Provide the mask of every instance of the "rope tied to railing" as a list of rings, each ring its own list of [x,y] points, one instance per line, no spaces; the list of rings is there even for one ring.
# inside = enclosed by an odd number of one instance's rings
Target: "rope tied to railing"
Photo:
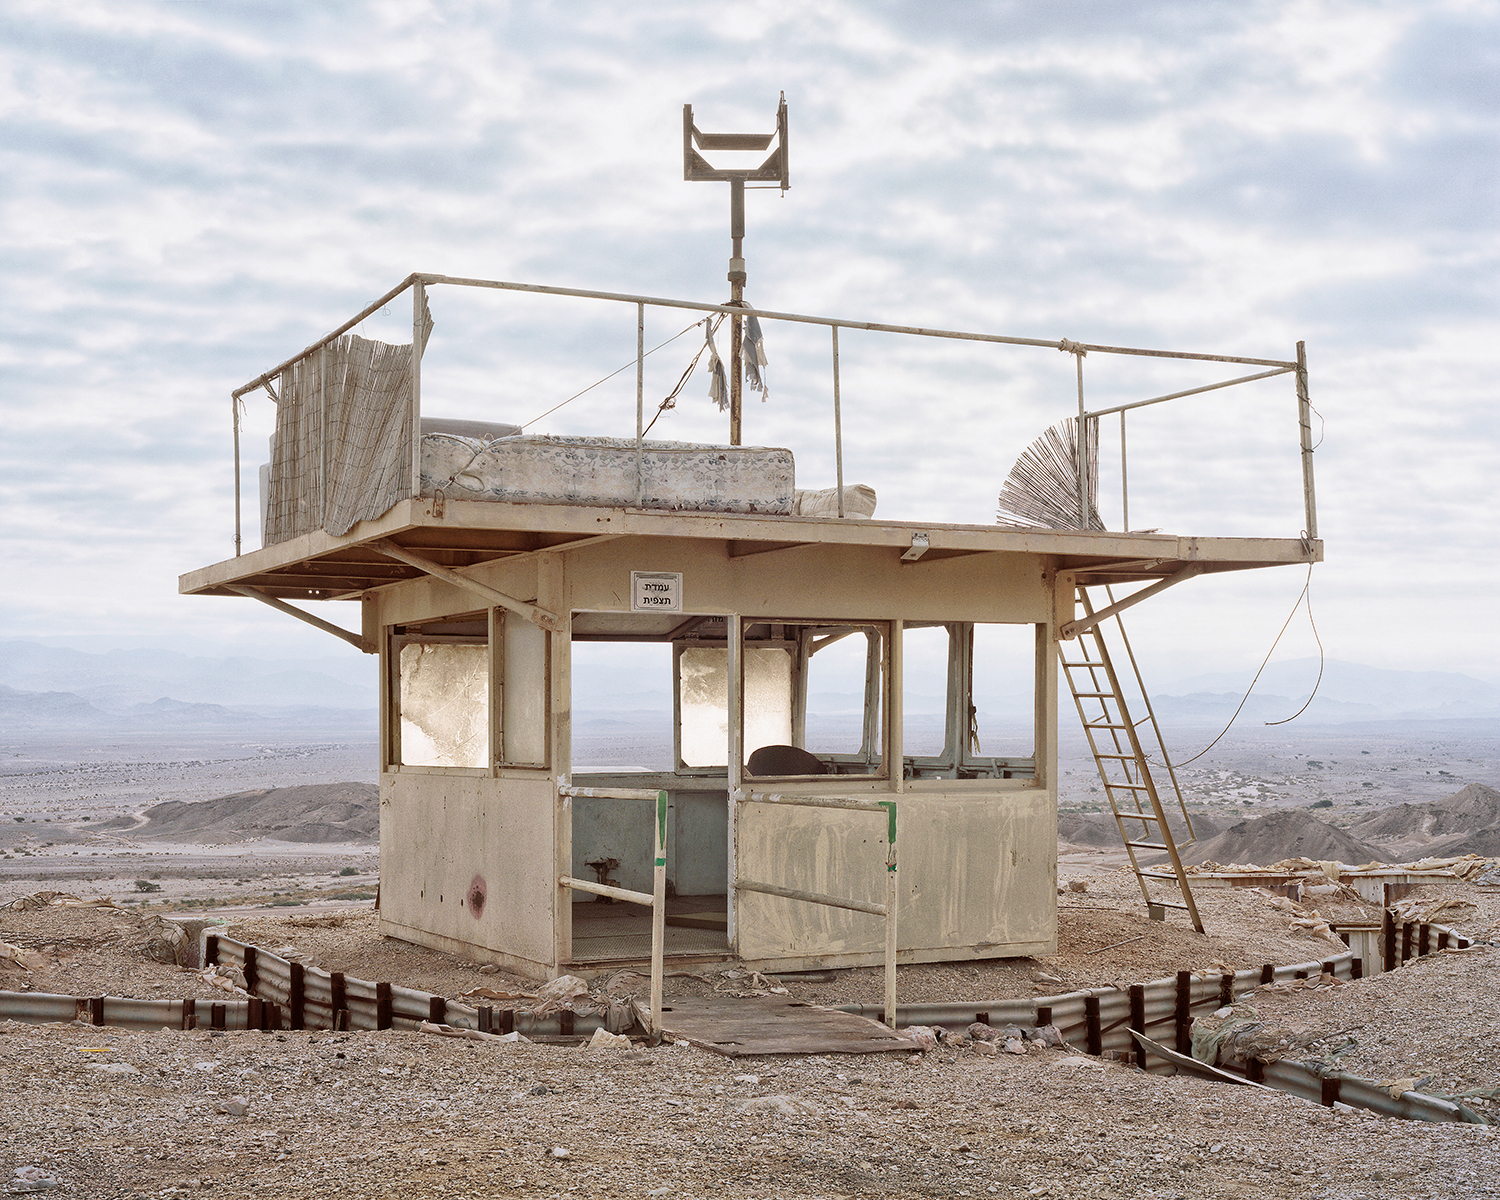
[[[1087,356],[1087,349],[1083,343],[1075,342],[1065,338],[1060,339],[1057,347],[1060,352],[1076,354],[1081,358]]]

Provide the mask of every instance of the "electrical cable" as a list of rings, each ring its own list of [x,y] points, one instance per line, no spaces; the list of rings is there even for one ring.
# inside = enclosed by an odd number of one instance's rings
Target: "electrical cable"
[[[621,367],[522,425],[521,429],[525,429],[546,417],[634,365],[637,360],[633,358]],[[644,353],[641,357],[646,357],[665,347],[699,325],[699,322],[695,321],[675,335]]]
[[[1309,621],[1312,622],[1309,592],[1313,564],[1309,563],[1308,576],[1294,606],[1234,712],[1226,725],[1210,743],[1192,757],[1176,762],[1177,767],[1184,766],[1203,756],[1227,734],[1242,710],[1285,633],[1303,602],[1307,597]],[[1279,725],[1293,720],[1307,709],[1316,694],[1323,674],[1324,650],[1313,623],[1313,631],[1320,650],[1320,667],[1317,681],[1306,703],[1292,716],[1276,722],[1266,722],[1267,725]]]

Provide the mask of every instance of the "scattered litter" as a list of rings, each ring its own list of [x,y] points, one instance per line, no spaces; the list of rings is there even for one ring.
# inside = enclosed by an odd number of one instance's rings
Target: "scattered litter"
[[[131,1064],[123,1063],[89,1063],[88,1068],[100,1074],[126,1076],[139,1075],[140,1071]]]
[[[589,991],[587,983],[576,976],[563,975],[554,979],[538,990],[533,1010],[535,1014],[541,1016],[564,1010],[578,1011],[578,1001],[588,1001]]]
[[[820,1112],[819,1107],[811,1102],[801,1098],[782,1094],[757,1097],[733,1102],[733,1107],[742,1112],[773,1112],[787,1116],[815,1115]]]
[[[13,1177],[8,1186],[8,1190],[15,1193],[36,1192],[58,1188],[61,1183],[55,1174],[34,1166],[14,1168]]]

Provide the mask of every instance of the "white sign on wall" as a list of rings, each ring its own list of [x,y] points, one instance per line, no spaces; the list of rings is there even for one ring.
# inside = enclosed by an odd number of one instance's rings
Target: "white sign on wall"
[[[682,612],[682,574],[665,572],[633,572],[631,574],[631,611],[636,612]]]

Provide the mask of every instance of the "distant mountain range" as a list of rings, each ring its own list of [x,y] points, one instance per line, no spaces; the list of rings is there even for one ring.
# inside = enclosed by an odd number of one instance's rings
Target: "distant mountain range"
[[[1326,660],[1316,694],[1302,719],[1311,722],[1341,723],[1360,721],[1419,720],[1500,717],[1500,688],[1462,673],[1390,670],[1336,660]],[[1152,694],[1159,717],[1179,723],[1206,723],[1226,721],[1239,703],[1254,673],[1220,673],[1196,676],[1177,682],[1170,694]],[[1319,659],[1303,659],[1271,664],[1263,672],[1240,717],[1255,721],[1276,721],[1292,716],[1307,700],[1318,677]]]
[[[149,731],[299,725],[373,733],[379,674],[374,657],[350,655],[298,660],[193,655],[160,649],[113,650],[99,653],[22,640],[0,641],[0,735],[8,731],[109,729]],[[1315,723],[1500,717],[1500,687],[1460,673],[1398,671],[1329,659],[1317,694],[1302,720]],[[632,714],[672,710],[670,656],[664,652],[617,663],[580,661],[573,691],[578,722],[630,720]],[[1180,680],[1152,697],[1159,717],[1176,725],[1224,723],[1233,713],[1253,672],[1207,674]],[[1317,676],[1318,660],[1305,658],[1268,666],[1240,716],[1243,721],[1262,722],[1288,718],[1302,706]],[[980,697],[981,713],[1002,718],[1030,713],[1030,688],[1010,696]],[[825,713],[856,712],[864,703],[861,692],[819,693],[813,706]],[[941,713],[945,705],[938,695],[909,695],[910,710],[916,715]]]

